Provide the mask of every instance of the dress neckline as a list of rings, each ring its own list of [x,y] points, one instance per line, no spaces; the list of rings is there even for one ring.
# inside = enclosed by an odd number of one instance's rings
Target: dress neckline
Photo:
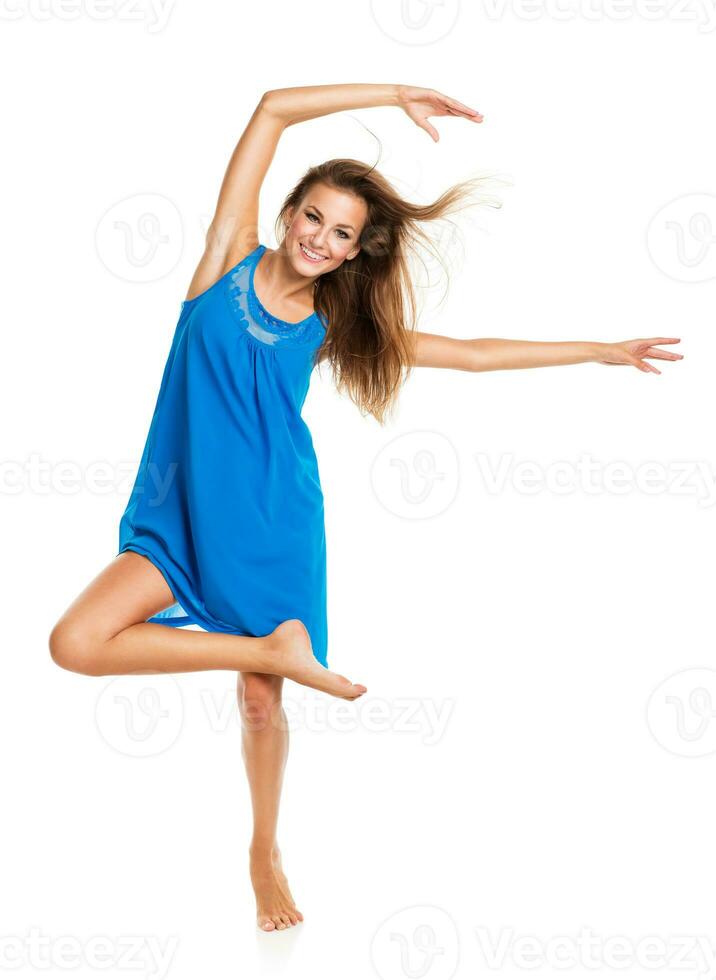
[[[271,314],[261,301],[256,292],[254,282],[254,276],[255,270],[267,248],[264,244],[260,244],[257,257],[252,264],[249,275],[249,293],[263,317],[272,323],[281,327],[290,328],[302,327],[315,319],[320,321],[316,310],[300,321],[294,322],[286,321]]]

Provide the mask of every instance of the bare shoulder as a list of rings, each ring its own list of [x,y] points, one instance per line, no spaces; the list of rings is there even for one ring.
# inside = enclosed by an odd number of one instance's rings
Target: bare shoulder
[[[251,240],[255,244],[247,244],[245,240],[240,243],[234,243],[227,249],[217,249],[208,241],[192,279],[185,299],[189,301],[201,295],[228,272],[254,251],[258,246],[258,234]]]

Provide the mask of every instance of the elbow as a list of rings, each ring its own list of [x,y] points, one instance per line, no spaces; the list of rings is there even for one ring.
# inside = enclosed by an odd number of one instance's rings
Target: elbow
[[[281,115],[279,105],[279,99],[278,90],[266,90],[261,96],[258,107],[259,110],[283,122],[284,121]]]

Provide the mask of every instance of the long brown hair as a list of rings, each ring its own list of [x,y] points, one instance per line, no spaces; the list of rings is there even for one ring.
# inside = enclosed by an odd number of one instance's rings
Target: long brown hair
[[[373,167],[352,158],[336,158],[309,168],[284,200],[276,222],[277,238],[281,243],[289,222],[289,209],[297,209],[313,185],[320,183],[361,197],[367,205],[367,218],[358,240],[360,250],[356,257],[317,279],[313,305],[328,321],[327,335],[316,354],[316,363],[326,360],[331,367],[338,392],[346,392],[363,414],[371,414],[381,425],[395,406],[400,387],[410,372],[416,322],[417,305],[408,257],[421,243],[433,253],[432,242],[419,223],[437,220],[472,203],[468,198],[485,177],[474,177],[451,187],[432,203],[421,205],[404,200],[385,177]],[[499,208],[501,202],[484,198],[480,201]]]

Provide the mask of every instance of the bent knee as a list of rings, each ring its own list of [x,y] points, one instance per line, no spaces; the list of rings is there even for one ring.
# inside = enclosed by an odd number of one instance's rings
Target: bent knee
[[[240,675],[239,690],[239,706],[244,717],[252,722],[259,725],[270,721],[281,704],[281,693],[283,678],[279,676],[259,673],[245,672]]]
[[[98,655],[98,644],[81,628],[69,622],[60,621],[55,625],[49,637],[49,648],[52,660],[59,666],[70,671],[96,676],[101,675],[101,661]]]

